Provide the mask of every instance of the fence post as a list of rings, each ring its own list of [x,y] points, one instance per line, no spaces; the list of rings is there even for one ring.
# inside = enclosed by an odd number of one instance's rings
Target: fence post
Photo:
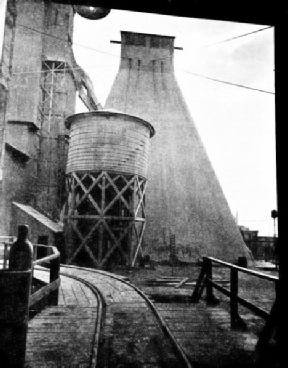
[[[238,309],[238,302],[236,296],[238,296],[238,270],[233,268],[231,268],[230,275],[230,290],[231,294],[230,299],[230,318],[231,328],[236,328],[237,326],[237,321],[239,316]]]
[[[206,261],[206,267],[207,271],[206,275],[206,279],[209,279],[207,280],[205,280],[206,286],[206,300],[207,304],[212,305],[216,305],[220,303],[213,293],[213,287],[211,283],[208,281],[210,280],[213,281],[213,274],[212,261],[208,258],[204,257],[206,258],[203,259],[205,263]]]
[[[204,287],[205,278],[207,270],[206,271],[206,266],[205,259],[203,256],[203,262],[198,279],[197,280],[193,293],[192,293],[190,301],[193,303],[198,303],[202,294]]]
[[[0,367],[7,367],[16,368],[24,367],[25,359],[27,332],[29,315],[29,300],[31,285],[31,270],[19,271],[1,270],[0,273]]]
[[[172,270],[172,275],[174,275],[174,265],[178,264],[177,263],[177,254],[176,247],[175,234],[171,234],[170,237],[170,259]]]
[[[57,280],[59,278],[60,268],[60,256],[57,257],[57,258],[50,261],[50,283]],[[52,305],[58,305],[59,292],[59,288],[57,288],[57,289],[51,292],[49,296],[49,304]]]
[[[8,243],[5,242],[4,245],[4,259],[3,268],[6,269],[7,267],[9,255],[8,247]]]
[[[245,322],[242,319],[239,314],[237,296],[238,298],[238,272],[237,268],[231,268],[230,277],[230,293],[231,291],[230,300],[230,324],[232,329],[236,329],[247,330],[247,326]]]

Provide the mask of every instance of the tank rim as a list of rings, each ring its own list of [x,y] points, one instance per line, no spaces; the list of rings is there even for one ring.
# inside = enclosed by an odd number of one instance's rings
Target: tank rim
[[[89,112],[78,113],[68,116],[65,120],[65,124],[66,128],[70,130],[72,124],[74,119],[78,117],[85,116],[105,115],[118,116],[120,115],[130,117],[141,123],[145,125],[149,128],[150,132],[150,138],[152,138],[155,134],[155,130],[151,123],[150,123],[143,119],[137,116],[122,112],[117,110],[109,109],[101,109],[103,110],[87,111]]]

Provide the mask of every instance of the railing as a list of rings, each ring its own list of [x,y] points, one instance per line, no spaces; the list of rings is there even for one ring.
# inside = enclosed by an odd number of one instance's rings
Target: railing
[[[14,239],[9,237],[1,237],[0,242],[0,247],[2,242],[4,251],[0,255],[0,259],[3,260],[3,268],[0,272],[0,329],[1,333],[0,346],[0,365],[12,367],[24,367],[29,315],[31,311],[29,307],[34,306],[34,310],[37,311],[47,305],[57,305],[59,292],[60,282],[59,274],[60,266],[60,254],[56,247],[43,245],[38,244],[34,245],[34,257],[32,269],[21,271],[17,271],[9,270],[9,249]],[[48,283],[33,277],[35,267],[42,265],[50,268],[50,274]],[[44,257],[37,259],[37,252],[41,249]]]
[[[29,307],[46,298],[47,298],[49,305],[57,305],[58,301],[60,282],[59,274],[60,272],[60,254],[57,248],[53,246],[49,246],[40,244],[33,244],[33,251],[34,249],[33,256],[34,260],[33,263],[32,276],[31,294],[29,298]],[[3,243],[2,249],[4,249],[3,254],[3,269],[7,270],[9,261],[9,249],[13,242],[17,238],[11,237],[0,237],[0,244]],[[50,269],[49,283],[46,283],[34,277],[34,268],[38,265],[44,265]],[[44,250],[45,256],[37,260],[37,256],[39,249]]]
[[[3,269],[5,269],[8,267],[9,249],[9,248],[16,239],[15,237],[11,236],[0,236],[0,260],[4,259],[3,260]]]
[[[210,257],[203,257],[203,265],[201,270],[194,290],[191,299],[192,302],[199,302],[205,287],[206,289],[206,299],[207,303],[214,304],[218,302],[213,293],[213,288],[217,290],[230,298],[230,314],[231,328],[245,327],[245,325],[239,314],[238,309],[239,304],[247,308],[258,316],[266,320],[266,324],[269,324],[269,329],[271,326],[271,322],[269,319],[274,312],[276,303],[275,301],[270,314],[266,311],[238,295],[238,273],[241,272],[246,274],[273,282],[277,285],[279,278],[275,276],[272,276],[246,268],[241,267]],[[227,289],[213,281],[213,264],[222,266],[230,269],[230,290]]]
[[[29,301],[29,308],[37,302],[48,296],[48,305],[57,305],[58,303],[60,280],[59,273],[60,275],[60,254],[57,248],[53,246],[49,246],[38,244],[33,245],[34,251],[34,255],[33,268],[38,265],[44,265],[50,267],[50,272],[49,283],[45,284],[44,282],[39,280],[34,277],[33,278],[34,281],[38,281],[38,283],[42,283],[42,287],[35,292],[31,294]],[[47,249],[47,256],[37,259],[37,254],[39,249]]]

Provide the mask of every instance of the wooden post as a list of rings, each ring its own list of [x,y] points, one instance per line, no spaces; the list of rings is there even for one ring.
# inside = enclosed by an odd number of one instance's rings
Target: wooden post
[[[20,368],[24,367],[25,359],[26,343],[28,323],[29,313],[29,299],[31,287],[31,270],[21,271],[17,271],[1,270],[0,273],[0,352],[0,366],[3,367]]]
[[[238,285],[239,287],[238,278],[238,270],[235,268],[231,268],[230,279],[230,293],[231,291],[230,299],[230,324],[232,329],[236,329],[240,330],[245,331],[247,330],[247,326],[243,319],[240,317],[238,309],[238,302],[237,298],[238,294]]]
[[[219,300],[217,299],[213,293],[213,287],[211,282],[208,280],[213,281],[213,273],[212,262],[208,257],[204,257],[202,261],[206,262],[206,279],[204,280],[204,284],[206,287],[206,300],[207,304],[212,305],[212,306],[215,305],[219,304]]]
[[[238,296],[238,270],[233,268],[231,269],[230,278],[230,289],[231,293],[230,300],[230,308],[231,328],[236,328],[239,315],[238,312],[238,302],[236,296]]]
[[[8,260],[9,258],[8,243],[5,242],[4,245],[4,259],[3,268],[6,269],[7,267]]]
[[[193,303],[199,302],[201,296],[203,291],[205,280],[206,275],[207,271],[207,262],[205,261],[206,257],[204,257],[203,260],[203,264],[198,278],[190,301]]]
[[[50,283],[57,280],[59,278],[60,268],[60,257],[57,257],[57,258],[50,261]],[[59,292],[59,288],[56,288],[58,289],[52,291],[49,296],[49,304],[52,305],[58,305]]]
[[[172,276],[174,275],[174,266],[176,262],[177,258],[176,248],[175,235],[176,234],[171,234],[170,237],[170,260],[171,264]]]
[[[208,282],[207,281],[206,288],[206,299],[207,303],[210,303],[214,301],[213,288],[212,284]],[[206,264],[207,273],[206,271],[206,277],[212,281],[213,276],[212,265],[212,261],[207,258],[205,258],[204,261]]]

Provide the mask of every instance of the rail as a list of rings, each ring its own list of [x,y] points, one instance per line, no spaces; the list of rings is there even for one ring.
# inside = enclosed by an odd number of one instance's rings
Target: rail
[[[230,314],[231,328],[246,327],[239,314],[238,308],[239,304],[245,307],[258,316],[268,321],[271,314],[247,300],[238,295],[238,273],[241,272],[246,274],[273,282],[277,285],[279,278],[275,276],[273,276],[229,263],[220,260],[212,257],[203,257],[203,265],[201,270],[194,290],[191,298],[191,302],[199,302],[200,299],[205,288],[206,288],[206,301],[210,304],[218,303],[218,302],[213,293],[213,288],[224,294],[226,296],[230,298]],[[230,269],[230,290],[218,284],[217,282],[213,281],[213,264],[219,265]]]

